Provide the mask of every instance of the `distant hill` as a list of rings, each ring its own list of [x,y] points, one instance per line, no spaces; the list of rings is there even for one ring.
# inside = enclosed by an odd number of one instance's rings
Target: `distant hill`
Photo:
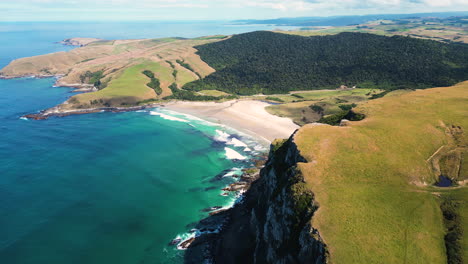
[[[445,18],[453,16],[464,16],[468,15],[468,11],[462,11],[458,12],[452,12],[430,13],[401,14],[382,14],[345,16],[316,17],[307,17],[285,18],[262,20],[240,20],[234,21],[235,23],[254,24],[269,24],[289,26],[344,26],[358,24],[362,24],[371,21],[385,19],[393,20],[394,19],[415,18],[430,17]]]
[[[468,79],[468,44],[446,44],[434,41],[398,36],[389,37],[363,33],[341,33],[337,35],[306,37],[261,31],[232,36],[228,40],[196,46],[201,59],[217,70],[203,79],[186,84],[183,89],[196,91],[214,89],[236,94],[282,93],[294,90],[305,90],[333,88],[343,85],[392,90],[402,88],[425,88],[437,86],[449,86]]]

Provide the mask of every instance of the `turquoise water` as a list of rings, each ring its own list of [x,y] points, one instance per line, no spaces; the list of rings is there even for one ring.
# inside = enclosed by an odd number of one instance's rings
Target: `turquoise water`
[[[181,263],[183,252],[168,244],[173,238],[194,235],[189,232],[197,221],[209,214],[202,209],[214,206],[228,206],[236,200],[235,195],[222,196],[221,188],[234,181],[233,174],[239,174],[240,169],[251,166],[248,161],[235,160],[226,155],[230,149],[247,158],[262,150],[253,139],[242,136],[235,136],[232,130],[191,117],[161,109],[123,113],[103,113],[54,118],[40,121],[22,120],[20,116],[56,105],[71,95],[68,88],[54,87],[54,78],[40,79],[23,78],[0,81],[0,263],[162,263]],[[72,25],[66,25],[65,29],[58,25],[54,32],[52,24],[35,25],[0,23],[0,68],[14,58],[70,49],[52,42],[71,36]],[[76,32],[87,32],[76,23]],[[86,36],[103,37],[90,31]],[[117,30],[113,36],[121,37],[122,32]],[[167,32],[153,34],[163,37]],[[238,140],[249,146],[241,145]]]

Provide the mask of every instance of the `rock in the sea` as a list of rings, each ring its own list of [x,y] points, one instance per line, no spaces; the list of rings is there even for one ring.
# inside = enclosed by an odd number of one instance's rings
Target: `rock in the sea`
[[[229,185],[229,186],[222,189],[223,191],[230,192],[244,191],[248,188],[249,184],[246,182],[240,181],[242,182],[237,182]]]
[[[191,237],[193,238],[190,238],[186,240],[181,243],[180,244],[178,247],[180,249],[187,249],[192,243],[195,239],[195,237]]]
[[[48,117],[44,115],[40,114],[27,114],[29,115],[21,116],[24,118],[36,120],[40,120],[47,119]]]
[[[211,212],[219,209],[223,207],[221,206],[215,206],[207,208],[200,210],[203,212]]]
[[[219,210],[213,211],[208,214],[211,216],[213,216],[214,215],[225,211],[229,209],[221,209]]]
[[[177,245],[183,240],[180,238],[176,238],[174,239],[168,244],[173,245]]]

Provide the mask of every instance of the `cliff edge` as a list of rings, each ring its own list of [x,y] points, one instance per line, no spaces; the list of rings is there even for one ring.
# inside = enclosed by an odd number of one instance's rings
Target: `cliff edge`
[[[197,238],[188,249],[185,257],[186,263],[201,263],[203,259],[210,259],[215,263],[317,263],[326,263],[327,250],[317,230],[311,227],[310,221],[319,205],[314,201],[314,193],[307,188],[302,174],[296,165],[306,161],[301,155],[294,141],[294,135],[287,140],[273,142],[267,163],[260,173],[260,178],[253,183],[241,202],[228,211],[210,218],[222,218],[224,222],[222,231],[217,235],[210,234]]]
[[[197,238],[187,250],[186,263],[202,263],[201,259],[211,259],[213,263],[413,263],[445,263],[454,264],[465,263],[468,258],[468,190],[466,186],[468,175],[468,143],[465,130],[468,125],[466,106],[468,99],[468,81],[451,87],[436,88],[412,91],[395,91],[381,98],[360,105],[354,110],[367,116],[364,120],[344,122],[342,126],[308,124],[302,127],[288,140],[275,142],[272,146],[268,161],[260,173],[260,177],[246,193],[243,200],[230,210],[214,215],[223,222],[221,231]]]

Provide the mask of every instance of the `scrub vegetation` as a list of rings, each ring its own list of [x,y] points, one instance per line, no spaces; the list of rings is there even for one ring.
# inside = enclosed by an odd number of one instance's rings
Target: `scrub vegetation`
[[[359,89],[336,90],[324,90],[297,92],[284,95],[273,95],[280,100],[281,104],[272,105],[265,108],[269,113],[284,117],[291,118],[296,124],[301,125],[316,122],[321,122],[335,125],[348,114],[349,110],[371,99],[373,95],[380,94],[382,90],[374,89]],[[251,98],[261,99],[265,97],[255,96]],[[335,118],[335,122],[329,121]],[[265,98],[267,101],[270,96]]]
[[[153,72],[148,70],[144,70],[142,73],[148,77],[149,79],[150,77],[150,82],[146,84],[147,86],[151,88],[155,91],[157,95],[160,95],[162,93],[162,89],[161,89],[159,80],[155,77]]]

